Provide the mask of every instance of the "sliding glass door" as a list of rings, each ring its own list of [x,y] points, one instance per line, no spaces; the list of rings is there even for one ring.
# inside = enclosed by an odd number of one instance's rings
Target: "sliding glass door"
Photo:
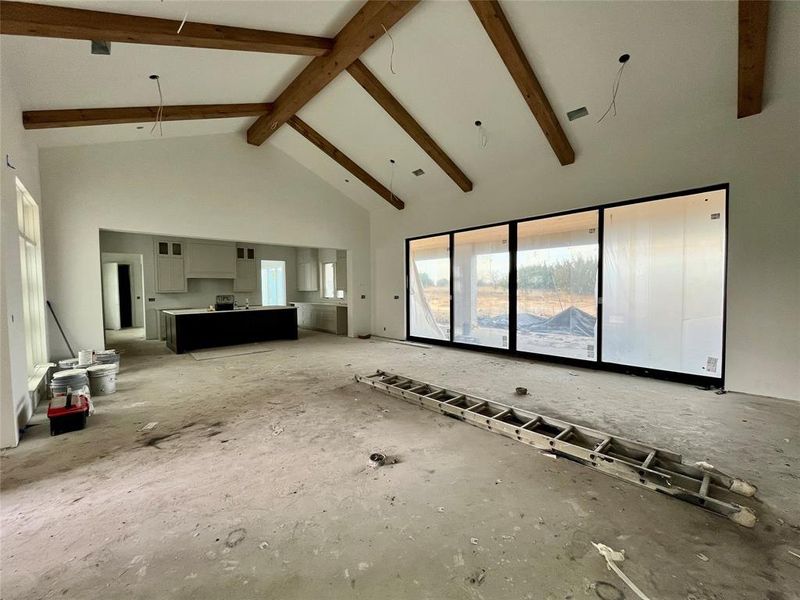
[[[517,280],[517,309],[516,346],[518,351],[588,360],[596,359],[598,248],[598,210],[518,223],[516,272]]]
[[[703,376],[719,377],[722,369],[725,268],[725,219],[726,195],[724,189],[710,192],[608,208],[604,220],[603,299],[603,361],[610,363]]]
[[[451,232],[408,241],[407,333],[409,337],[557,360],[564,362],[715,385],[723,383],[727,185],[715,187]]]
[[[408,319],[410,335],[422,338],[444,340],[450,340],[450,235],[442,235],[433,237],[409,241],[408,250],[409,265],[408,282]]]
[[[455,233],[454,238],[453,268],[454,280],[453,290],[454,324],[453,340],[462,343],[497,348],[509,348],[509,225],[503,225]]]

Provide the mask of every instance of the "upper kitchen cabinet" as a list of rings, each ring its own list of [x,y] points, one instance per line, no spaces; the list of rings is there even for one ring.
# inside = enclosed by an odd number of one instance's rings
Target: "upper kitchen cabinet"
[[[254,246],[238,245],[236,248],[236,275],[234,280],[233,289],[234,292],[246,292],[258,290],[257,263]]]
[[[184,243],[179,241],[154,239],[154,246],[156,277],[156,291],[162,293],[186,292],[187,288],[185,273]]]
[[[186,278],[226,279],[236,279],[237,255],[237,248],[235,243],[203,240],[188,240],[186,251]]]
[[[297,249],[297,291],[319,291],[319,270],[318,253],[316,249],[304,248]]]

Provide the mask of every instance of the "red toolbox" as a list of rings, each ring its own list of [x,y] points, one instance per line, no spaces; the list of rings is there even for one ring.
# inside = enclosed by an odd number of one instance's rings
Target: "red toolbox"
[[[50,423],[50,432],[51,436],[70,431],[79,430],[85,427],[90,408],[89,398],[83,394],[73,394],[69,393],[66,398],[66,403],[62,398],[54,398],[49,404],[47,413]],[[64,406],[53,406],[54,402],[57,404],[64,404]]]

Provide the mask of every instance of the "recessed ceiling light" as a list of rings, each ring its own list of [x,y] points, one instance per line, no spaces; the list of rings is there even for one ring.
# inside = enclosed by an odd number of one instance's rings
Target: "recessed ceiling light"
[[[144,129],[144,126],[138,126],[135,128],[139,130]]]
[[[619,60],[620,63],[626,63],[630,59],[630,55],[626,53],[620,56],[618,60]]]
[[[584,117],[588,115],[588,109],[584,106],[567,112],[567,116],[569,121],[573,121],[579,118]]]
[[[416,176],[420,176],[424,174],[425,173],[423,169],[419,168],[413,171],[411,172]]]
[[[111,55],[111,42],[107,41],[91,40],[91,54],[96,55]]]
[[[351,181],[348,179],[343,180],[347,183],[348,183]]]

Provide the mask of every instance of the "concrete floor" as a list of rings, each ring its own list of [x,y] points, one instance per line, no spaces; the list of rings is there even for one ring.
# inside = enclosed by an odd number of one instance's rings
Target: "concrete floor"
[[[114,341],[124,353],[117,394],[96,399],[96,411],[86,430],[50,438],[42,406],[18,448],[2,452],[1,513],[2,595],[3,599],[64,598],[308,599],[315,598],[526,599],[635,598],[590,545],[593,540],[627,552],[622,568],[651,599],[733,600],[740,599],[796,600],[800,595],[800,536],[800,403],[736,394],[719,395],[682,385],[441,348],[419,348],[376,340],[364,341],[306,332],[298,342],[273,342],[271,352],[201,361],[168,353],[160,342]],[[759,499],[751,503],[761,521],[751,530],[679,501],[644,490],[562,459],[552,460],[529,447],[412,406],[352,382],[353,373],[371,373],[378,368],[400,372],[680,451],[688,459],[709,461],[760,486]],[[398,461],[375,471],[367,467],[367,455],[378,448]],[[528,386],[532,396],[520,399],[512,394],[518,385]],[[138,430],[152,420],[159,423],[150,433]]]

